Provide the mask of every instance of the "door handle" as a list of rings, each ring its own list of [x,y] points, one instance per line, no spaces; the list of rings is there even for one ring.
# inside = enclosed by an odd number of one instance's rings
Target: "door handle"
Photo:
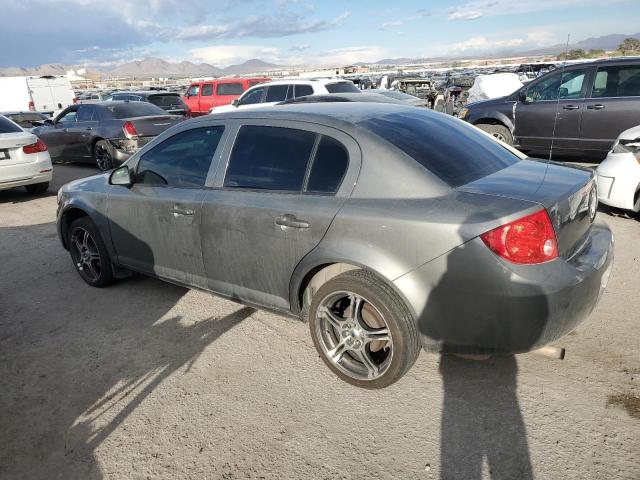
[[[605,105],[601,104],[596,104],[594,105],[589,105],[588,104],[587,109],[597,110],[601,110],[605,108]]]
[[[68,133],[69,129],[68,131],[68,128],[64,128],[63,131],[64,133]]]
[[[93,128],[91,127],[86,127],[86,130],[89,131],[93,130]]]
[[[289,227],[294,228],[305,229],[310,227],[310,223],[308,221],[297,219],[295,215],[289,214],[285,214],[276,218],[275,224],[284,227]]]
[[[568,110],[576,110],[580,108],[579,106],[573,105],[567,105],[563,106],[563,109]]]
[[[170,209],[170,213],[175,217],[188,216],[193,216],[195,212],[194,211],[194,210],[182,208],[177,206],[174,206],[174,207]]]

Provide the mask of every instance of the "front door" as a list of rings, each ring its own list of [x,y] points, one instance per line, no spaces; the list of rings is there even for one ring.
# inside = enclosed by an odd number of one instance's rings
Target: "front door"
[[[221,169],[217,180],[218,187],[208,191],[203,204],[202,242],[204,262],[210,289],[231,297],[269,307],[285,310],[289,308],[289,291],[292,274],[303,257],[319,244],[352,188],[360,165],[359,151],[354,141],[343,133],[322,127],[309,128],[288,122],[278,122],[269,126],[245,125],[240,128],[233,147],[229,146],[230,156],[226,172]]]
[[[582,124],[581,137],[583,148],[604,156],[612,146],[615,140],[623,131],[640,124],[640,65],[600,66],[594,80],[591,95],[586,101]]]
[[[37,128],[34,132],[38,137],[42,139],[47,146],[52,160],[57,161],[65,161],[73,159],[71,152],[69,128],[75,124],[76,111],[77,106],[67,108],[67,109],[61,112],[55,120],[53,125],[47,125]]]
[[[585,91],[589,72],[589,68],[578,68],[548,75],[526,89],[526,101],[519,101],[516,105],[514,115],[515,128],[514,133],[518,143],[523,150],[543,154],[548,153],[552,146],[556,152],[577,150],[580,145],[580,130],[583,111]]]
[[[135,167],[135,181],[132,187],[112,186],[109,193],[108,212],[111,236],[119,263],[134,270],[172,280],[187,285],[201,287],[206,286],[200,241],[201,207],[205,192],[204,188],[214,155],[224,131],[223,125],[183,130],[143,154]]]

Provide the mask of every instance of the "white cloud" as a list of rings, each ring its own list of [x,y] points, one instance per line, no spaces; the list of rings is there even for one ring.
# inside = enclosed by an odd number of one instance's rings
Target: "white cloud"
[[[469,0],[447,11],[447,18],[452,21],[461,20],[472,20],[484,17],[503,15],[522,14],[541,11],[557,9],[574,5],[584,8],[586,5],[595,3],[601,4],[601,0],[491,0]],[[611,4],[622,0],[610,0]]]
[[[243,62],[250,59],[259,58],[264,61],[274,63],[280,63],[282,57],[279,49],[272,47],[268,47],[257,45],[226,45],[224,46],[210,46],[191,49],[189,53],[194,60],[209,63],[217,66],[222,67]]]
[[[448,17],[449,20],[471,20],[479,18],[483,16],[482,12],[475,10],[461,10],[459,11],[457,10],[450,13]]]
[[[384,30],[394,27],[400,26],[403,25],[403,21],[399,20],[395,20],[397,21],[391,21],[382,23],[381,27],[380,28]]]
[[[462,41],[440,46],[443,52],[458,54],[467,53],[483,53],[495,51],[514,49],[529,49],[548,45],[556,40],[555,36],[550,32],[546,31],[532,31],[519,36],[506,38],[489,38],[485,36],[475,36]]]

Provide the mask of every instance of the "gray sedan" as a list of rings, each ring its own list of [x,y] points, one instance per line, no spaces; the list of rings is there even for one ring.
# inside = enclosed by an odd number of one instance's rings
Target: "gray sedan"
[[[83,281],[100,288],[135,271],[306,320],[323,362],[343,380],[364,388],[382,388],[404,376],[422,350],[468,354],[498,354],[526,352],[552,342],[574,329],[593,310],[606,283],[613,257],[613,237],[606,225],[596,221],[597,195],[593,172],[527,159],[463,121],[424,109],[389,104],[347,103],[288,105],[191,119],[167,130],[116,170],[67,184],[58,195],[58,233]]]

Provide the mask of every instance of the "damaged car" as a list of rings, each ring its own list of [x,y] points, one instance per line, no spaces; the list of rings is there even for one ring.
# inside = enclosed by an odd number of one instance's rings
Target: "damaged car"
[[[612,207],[638,212],[640,208],[640,125],[622,132],[616,141],[612,149],[604,160],[597,168],[598,189],[600,202]]]
[[[144,145],[171,126],[183,120],[182,116],[170,115],[160,107],[147,102],[122,102],[113,101],[93,104],[74,105],[65,109],[52,119],[43,120],[42,125],[32,129],[33,133],[43,140],[48,147],[53,162],[84,162],[93,163],[101,170],[110,170],[123,162]]]

